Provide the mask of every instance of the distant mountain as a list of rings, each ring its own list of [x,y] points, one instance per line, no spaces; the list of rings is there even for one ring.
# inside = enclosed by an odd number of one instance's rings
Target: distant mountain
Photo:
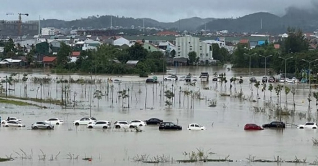
[[[112,21],[112,26],[120,26],[125,28],[138,27],[153,27],[166,29],[197,31],[204,29],[214,31],[227,30],[231,32],[267,33],[276,34],[278,33],[285,33],[288,27],[299,28],[306,32],[312,32],[318,28],[318,10],[310,10],[300,9],[294,7],[286,8],[286,14],[282,17],[266,12],[259,12],[236,18],[219,19],[209,18],[203,18],[195,17],[183,19],[173,22],[162,22],[149,18],[140,18],[122,17],[106,15],[104,16],[92,16],[87,18],[83,18],[70,21],[51,19],[41,21],[41,26],[44,27],[69,28],[78,29],[76,28],[93,29],[109,28]],[[317,9],[318,9],[318,2],[317,4]]]
[[[299,9],[293,7],[286,9],[286,13],[284,16],[280,17],[270,13],[262,12],[251,14],[241,17],[234,19],[217,19],[210,22],[206,25],[207,29],[214,31],[225,30],[232,32],[236,32],[265,33],[270,33],[274,34],[287,32],[286,31],[288,27],[298,28],[305,32],[312,32],[318,28],[318,19],[317,21],[318,13],[316,10],[311,10]],[[197,29],[202,29],[203,27],[202,25]]]
[[[196,17],[191,18],[183,19],[173,22],[161,22],[148,18],[136,18],[138,19],[127,17],[120,17],[112,16],[106,15],[108,16],[99,16],[101,17],[91,16],[91,17],[68,21],[52,19],[42,20],[41,22],[41,26],[44,27],[68,28],[93,28],[91,29],[110,28],[112,21],[112,26],[119,26],[129,28],[133,26],[136,27],[145,25],[145,27],[154,27],[166,29],[173,29],[188,30],[192,31],[196,29],[200,26],[215,19],[211,18],[206,18],[204,19]]]

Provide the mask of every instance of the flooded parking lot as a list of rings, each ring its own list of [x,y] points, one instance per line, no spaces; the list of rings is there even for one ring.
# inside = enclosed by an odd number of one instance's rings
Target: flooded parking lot
[[[201,68],[176,68],[169,72],[180,76],[190,73],[196,76],[200,75],[201,71],[206,71],[210,73],[210,80],[214,72],[225,72],[228,80],[233,76],[243,76],[243,84],[233,83],[230,90],[230,82],[224,83],[210,81],[206,85],[199,81],[191,85],[181,81],[166,81],[162,83],[164,76],[158,75],[159,84],[146,84],[145,79],[134,76],[86,76],[72,75],[71,78],[100,79],[101,83],[92,84],[58,83],[56,78],[65,78],[69,79],[69,75],[46,75],[41,73],[29,75],[29,79],[26,83],[20,82],[10,86],[14,91],[7,92],[9,96],[25,97],[25,85],[27,85],[27,97],[34,98],[61,100],[62,96],[67,99],[67,108],[53,104],[37,102],[39,105],[46,106],[47,110],[32,106],[18,106],[1,103],[0,114],[2,118],[11,117],[21,118],[26,127],[24,128],[0,127],[0,134],[1,148],[0,157],[12,156],[16,159],[4,164],[9,165],[103,165],[107,164],[118,165],[147,165],[140,162],[135,162],[136,157],[145,154],[150,158],[163,155],[168,157],[171,161],[162,165],[173,165],[178,164],[175,160],[190,159],[184,152],[188,153],[201,148],[211,158],[219,159],[228,157],[233,163],[213,163],[213,165],[247,165],[249,156],[255,156],[255,158],[272,160],[279,155],[284,160],[305,159],[309,162],[314,162],[317,158],[318,146],[313,146],[312,138],[317,138],[317,130],[301,130],[289,125],[284,130],[268,129],[260,131],[243,131],[245,123],[255,123],[260,125],[280,119],[269,107],[264,107],[264,103],[269,103],[271,91],[265,90],[265,98],[260,86],[258,90],[259,98],[258,100],[256,86],[250,85],[245,70],[228,70],[224,68]],[[127,131],[115,129],[89,129],[84,125],[77,126],[73,125],[73,121],[90,115],[101,120],[107,120],[113,123],[118,120],[145,120],[155,117],[181,125],[183,129],[182,131],[159,131],[157,126],[144,126],[142,132],[135,132],[132,128]],[[282,121],[289,124],[303,124],[307,121],[308,113],[308,98],[309,86],[304,84],[288,84],[288,86],[296,88],[295,97],[296,112],[295,116],[283,116]],[[66,122],[49,131],[43,130],[31,130],[31,124],[37,121],[45,120],[52,117],[62,118]],[[187,125],[194,122],[206,126],[206,131],[187,131]],[[53,79],[50,84],[37,84],[31,81],[31,77],[48,77]],[[316,121],[316,111],[315,100],[312,96],[311,109],[312,121]],[[287,94],[288,109],[293,109],[293,99],[292,94]],[[174,91],[175,97],[171,99],[163,96],[166,90]],[[263,69],[255,70],[254,75],[259,81],[262,77]],[[235,88],[238,93],[242,87],[244,99],[235,97]],[[277,96],[273,90],[271,104],[277,105]],[[117,79],[122,83],[107,83],[108,78]],[[93,93],[100,89],[103,95],[98,99]],[[216,107],[209,107],[210,100],[217,100]],[[285,94],[282,92],[281,105],[285,106]],[[273,165],[270,163],[252,163],[249,165]],[[117,92],[125,90],[128,96],[123,99],[123,94]],[[166,100],[171,102],[172,106],[166,106]],[[1,80],[5,77],[7,73],[1,73]],[[84,158],[92,158],[92,161],[81,160]],[[256,111],[256,108],[264,108],[264,111]],[[253,91],[253,95],[251,100],[251,87]],[[298,113],[306,114],[305,118]],[[66,90],[62,90],[64,86],[68,86]],[[196,165],[192,163],[186,164],[181,165]],[[281,165],[295,165],[285,163]],[[220,94],[231,94],[230,96]],[[29,156],[22,159],[24,155]]]

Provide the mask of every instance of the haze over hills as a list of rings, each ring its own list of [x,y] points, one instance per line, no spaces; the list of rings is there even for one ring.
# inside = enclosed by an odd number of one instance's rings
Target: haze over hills
[[[111,26],[111,18],[113,26],[119,26],[129,28],[133,26],[136,27],[145,25],[145,27],[153,27],[166,29],[170,29],[194,31],[205,29],[213,31],[227,30],[231,32],[269,33],[275,34],[287,32],[286,31],[288,27],[299,28],[306,32],[311,32],[318,29],[318,11],[312,10],[307,10],[291,7],[286,10],[286,14],[280,17],[270,13],[264,12],[260,12],[233,19],[233,18],[224,19],[204,18],[195,17],[178,20],[174,22],[162,22],[149,18],[140,18],[122,17],[105,15],[107,16],[95,16],[69,21],[50,19],[41,21],[41,26],[44,27],[69,28],[89,28],[93,29],[108,28]]]

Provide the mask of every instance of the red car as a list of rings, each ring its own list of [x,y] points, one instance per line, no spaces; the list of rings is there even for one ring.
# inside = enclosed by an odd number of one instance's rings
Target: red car
[[[263,130],[263,128],[262,127],[255,124],[247,124],[244,126],[244,130]]]

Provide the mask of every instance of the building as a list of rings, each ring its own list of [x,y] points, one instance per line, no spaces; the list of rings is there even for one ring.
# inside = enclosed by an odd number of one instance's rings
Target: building
[[[176,38],[176,54],[175,58],[185,58],[189,59],[188,54],[193,51],[196,52],[197,56],[198,58],[199,56],[199,61],[205,63],[210,63],[213,61],[212,48],[211,44],[210,44],[200,41],[198,37],[186,36],[182,36],[184,37],[180,37]]]
[[[121,46],[125,45],[130,46],[130,41],[122,37],[114,37],[117,38],[113,41],[113,45],[117,46]]]
[[[47,27],[49,28],[42,28],[41,31],[41,35],[44,36],[51,36],[55,35],[55,28],[51,27]]]
[[[162,51],[160,48],[150,43],[143,43],[143,45],[142,45],[144,49],[145,49],[150,52],[158,51]]]
[[[17,20],[18,21],[10,21],[0,20],[0,28],[2,36],[15,36],[32,35],[30,36],[37,35],[39,32],[39,26],[38,21],[32,21],[22,22],[21,25],[21,32],[19,35],[19,23],[21,23]]]

